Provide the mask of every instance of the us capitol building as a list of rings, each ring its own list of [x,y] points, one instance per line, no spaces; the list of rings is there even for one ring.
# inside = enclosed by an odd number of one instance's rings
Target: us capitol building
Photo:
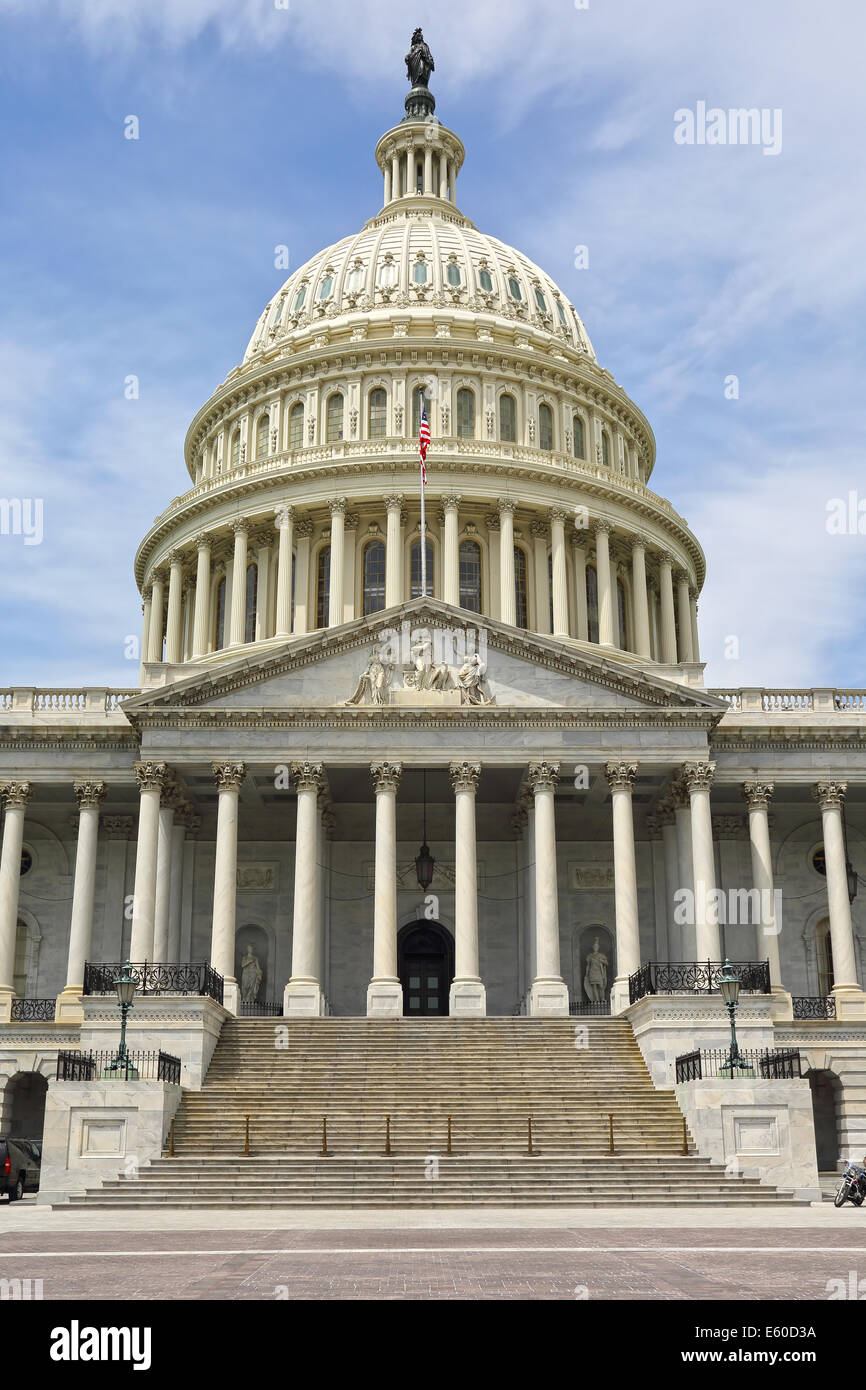
[[[186,484],[146,532],[133,562],[143,606],[139,686],[127,689],[0,689],[0,777],[4,810],[0,887],[0,1133],[35,1102],[36,1076],[51,1077],[57,1050],[93,1043],[88,1023],[102,967],[163,968],[162,1018],[184,969],[221,978],[222,1018],[344,1019],[628,1017],[657,1086],[673,1086],[670,1057],[700,1045],[702,1027],[724,1046],[728,1025],[713,979],[727,957],[744,971],[740,1010],[746,1044],[800,1049],[814,1107],[819,1166],[866,1145],[866,815],[866,691],[849,689],[706,689],[699,645],[698,600],[707,573],[702,547],[672,503],[651,488],[657,453],[650,423],[598,358],[569,295],[523,253],[479,229],[459,207],[464,145],[434,114],[428,48],[416,34],[405,115],[375,146],[381,205],[366,222],[295,269],[259,315],[242,358],[192,420],[185,441]],[[422,400],[431,428],[423,560],[418,441]]]

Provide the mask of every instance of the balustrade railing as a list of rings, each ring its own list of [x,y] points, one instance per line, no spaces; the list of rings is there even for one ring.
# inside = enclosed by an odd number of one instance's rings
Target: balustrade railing
[[[180,1059],[162,1051],[128,1051],[122,1059],[113,1051],[92,1051],[86,1052],[60,1050],[57,1056],[56,1081],[92,1081],[101,1079],[130,1081],[141,1080],[157,1080],[176,1085],[180,1084],[182,1064]]]
[[[590,1001],[582,1000],[569,1002],[569,1015],[574,1016],[610,1016],[610,1000]]]
[[[224,980],[208,962],[174,964],[144,963],[132,963],[129,967],[137,982],[137,996],[180,995],[208,996],[222,1005],[224,993]],[[97,963],[86,962],[84,974],[84,995],[114,995],[116,978],[126,967],[125,963]]]
[[[677,1084],[695,1080],[723,1077],[754,1077],[764,1079],[796,1079],[802,1076],[801,1057],[798,1049],[740,1049],[732,1066],[730,1049],[699,1049],[676,1058],[675,1071]]]
[[[250,1017],[283,1017],[283,1003],[272,1001],[242,1001],[239,1005],[239,1015]]]
[[[631,1004],[648,995],[671,993],[718,993],[718,977],[727,963],[707,960],[699,962],[647,962],[629,978],[629,998]],[[752,962],[732,962],[732,968],[738,972],[741,991],[748,993],[770,993],[769,961]]]
[[[51,1022],[55,1021],[56,999],[52,998],[16,998],[12,1000],[11,1009],[11,1022]]]
[[[830,688],[788,689],[743,688],[739,689],[708,688],[706,693],[724,700],[732,713],[762,713],[785,714],[817,713],[822,714],[866,712],[866,689],[847,690]]]
[[[836,1003],[833,995],[827,996],[793,996],[793,1017],[795,1021],[816,1020],[831,1020],[836,1018]]]

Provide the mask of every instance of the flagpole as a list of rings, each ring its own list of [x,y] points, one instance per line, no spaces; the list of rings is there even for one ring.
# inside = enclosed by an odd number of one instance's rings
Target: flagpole
[[[425,494],[423,461],[420,457],[420,443],[419,446],[419,473],[421,497],[421,597],[426,599],[426,527]],[[420,405],[419,422],[424,409],[424,393],[422,388],[420,392]]]

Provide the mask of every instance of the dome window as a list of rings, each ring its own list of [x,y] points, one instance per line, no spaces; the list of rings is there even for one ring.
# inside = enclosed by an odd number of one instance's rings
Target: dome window
[[[390,288],[396,285],[397,281],[397,267],[394,263],[392,258],[388,256],[379,268],[379,283],[382,288]]]
[[[500,396],[499,403],[500,442],[516,442],[516,407],[515,398],[507,393]]]
[[[536,286],[535,291],[535,296],[536,304],[541,313],[546,314],[548,311],[545,297],[542,290]]]
[[[417,261],[413,268],[413,274],[414,284],[423,285],[427,283],[427,267],[426,263],[422,261]]]
[[[297,293],[294,304],[294,312],[296,315],[300,313],[305,303],[307,289],[306,285],[302,285]]]
[[[575,458],[585,459],[585,435],[584,424],[581,416],[576,414],[573,417],[573,450]]]
[[[374,539],[365,546],[363,565],[363,611],[365,616],[381,611],[385,608],[386,551],[383,542]]]
[[[461,268],[453,262],[447,266],[447,281],[450,286],[455,287],[459,287],[462,282]]]
[[[276,328],[280,323],[282,316],[284,304],[284,300],[280,298],[273,320],[272,327]]]
[[[457,433],[457,438],[475,438],[475,394],[470,388],[461,388],[457,393],[456,403]]]
[[[329,275],[323,280],[320,288],[319,295],[320,302],[326,300],[331,294],[333,286],[333,276]]]
[[[304,441],[304,404],[299,402],[291,408],[289,419],[290,447],[293,450],[302,448]]]
[[[231,467],[235,468],[239,465],[240,459],[240,430],[238,429],[233,432],[230,453],[230,459]]]
[[[387,396],[384,388],[375,388],[370,392],[368,400],[368,438],[382,438],[386,436],[387,413]]]
[[[349,293],[359,293],[363,287],[364,275],[364,266],[357,261],[350,270],[346,280],[346,288]]]
[[[256,457],[261,458],[266,457],[268,453],[269,417],[268,413],[264,413],[259,416],[257,424],[256,437]]]
[[[611,460],[610,457],[610,441],[609,436],[606,431],[602,433],[602,464],[606,467],[610,467]]]
[[[480,613],[482,609],[481,564],[481,548],[475,540],[463,540],[459,547],[459,606],[473,612]]]
[[[335,442],[343,439],[344,400],[342,393],[334,393],[329,398],[327,404],[327,442]]]
[[[481,290],[487,293],[493,293],[493,282],[491,274],[488,269],[481,269],[479,273],[479,282]]]
[[[561,301],[557,299],[556,302],[558,316],[560,324],[564,327],[567,327],[567,319]]]
[[[542,450],[550,452],[553,448],[553,415],[551,407],[543,402],[539,407],[538,421],[539,425],[539,445]]]
[[[520,285],[518,281],[514,275],[509,277],[508,282],[509,291],[512,297],[517,301],[522,301],[522,293]]]

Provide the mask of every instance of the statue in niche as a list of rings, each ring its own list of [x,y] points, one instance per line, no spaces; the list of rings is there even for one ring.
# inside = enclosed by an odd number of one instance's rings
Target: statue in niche
[[[249,942],[246,953],[241,962],[241,995],[243,1003],[256,1003],[263,978],[263,973],[254,948]]]
[[[415,87],[427,87],[431,73],[435,70],[435,64],[430,50],[423,37],[423,30],[419,27],[413,32],[410,50],[406,56],[407,80]]]
[[[378,649],[373,647],[367,667],[360,677],[354,692],[346,703],[352,705],[371,703],[377,705],[387,704],[387,694],[391,679],[392,669],[383,663]]]
[[[447,688],[452,680],[448,665],[444,663],[433,663],[433,644],[429,631],[422,629],[415,633],[409,651],[410,663],[404,670],[404,688],[422,691],[431,690],[440,691]]]
[[[461,704],[470,704],[479,705],[491,703],[493,698],[486,695],[481,688],[481,683],[486,673],[486,665],[478,652],[470,655],[460,668],[457,674],[457,681],[461,694]]]
[[[592,1002],[603,1002],[607,995],[608,958],[600,949],[600,940],[597,935],[594,940],[592,951],[587,955],[584,979],[584,988],[588,999]]]

